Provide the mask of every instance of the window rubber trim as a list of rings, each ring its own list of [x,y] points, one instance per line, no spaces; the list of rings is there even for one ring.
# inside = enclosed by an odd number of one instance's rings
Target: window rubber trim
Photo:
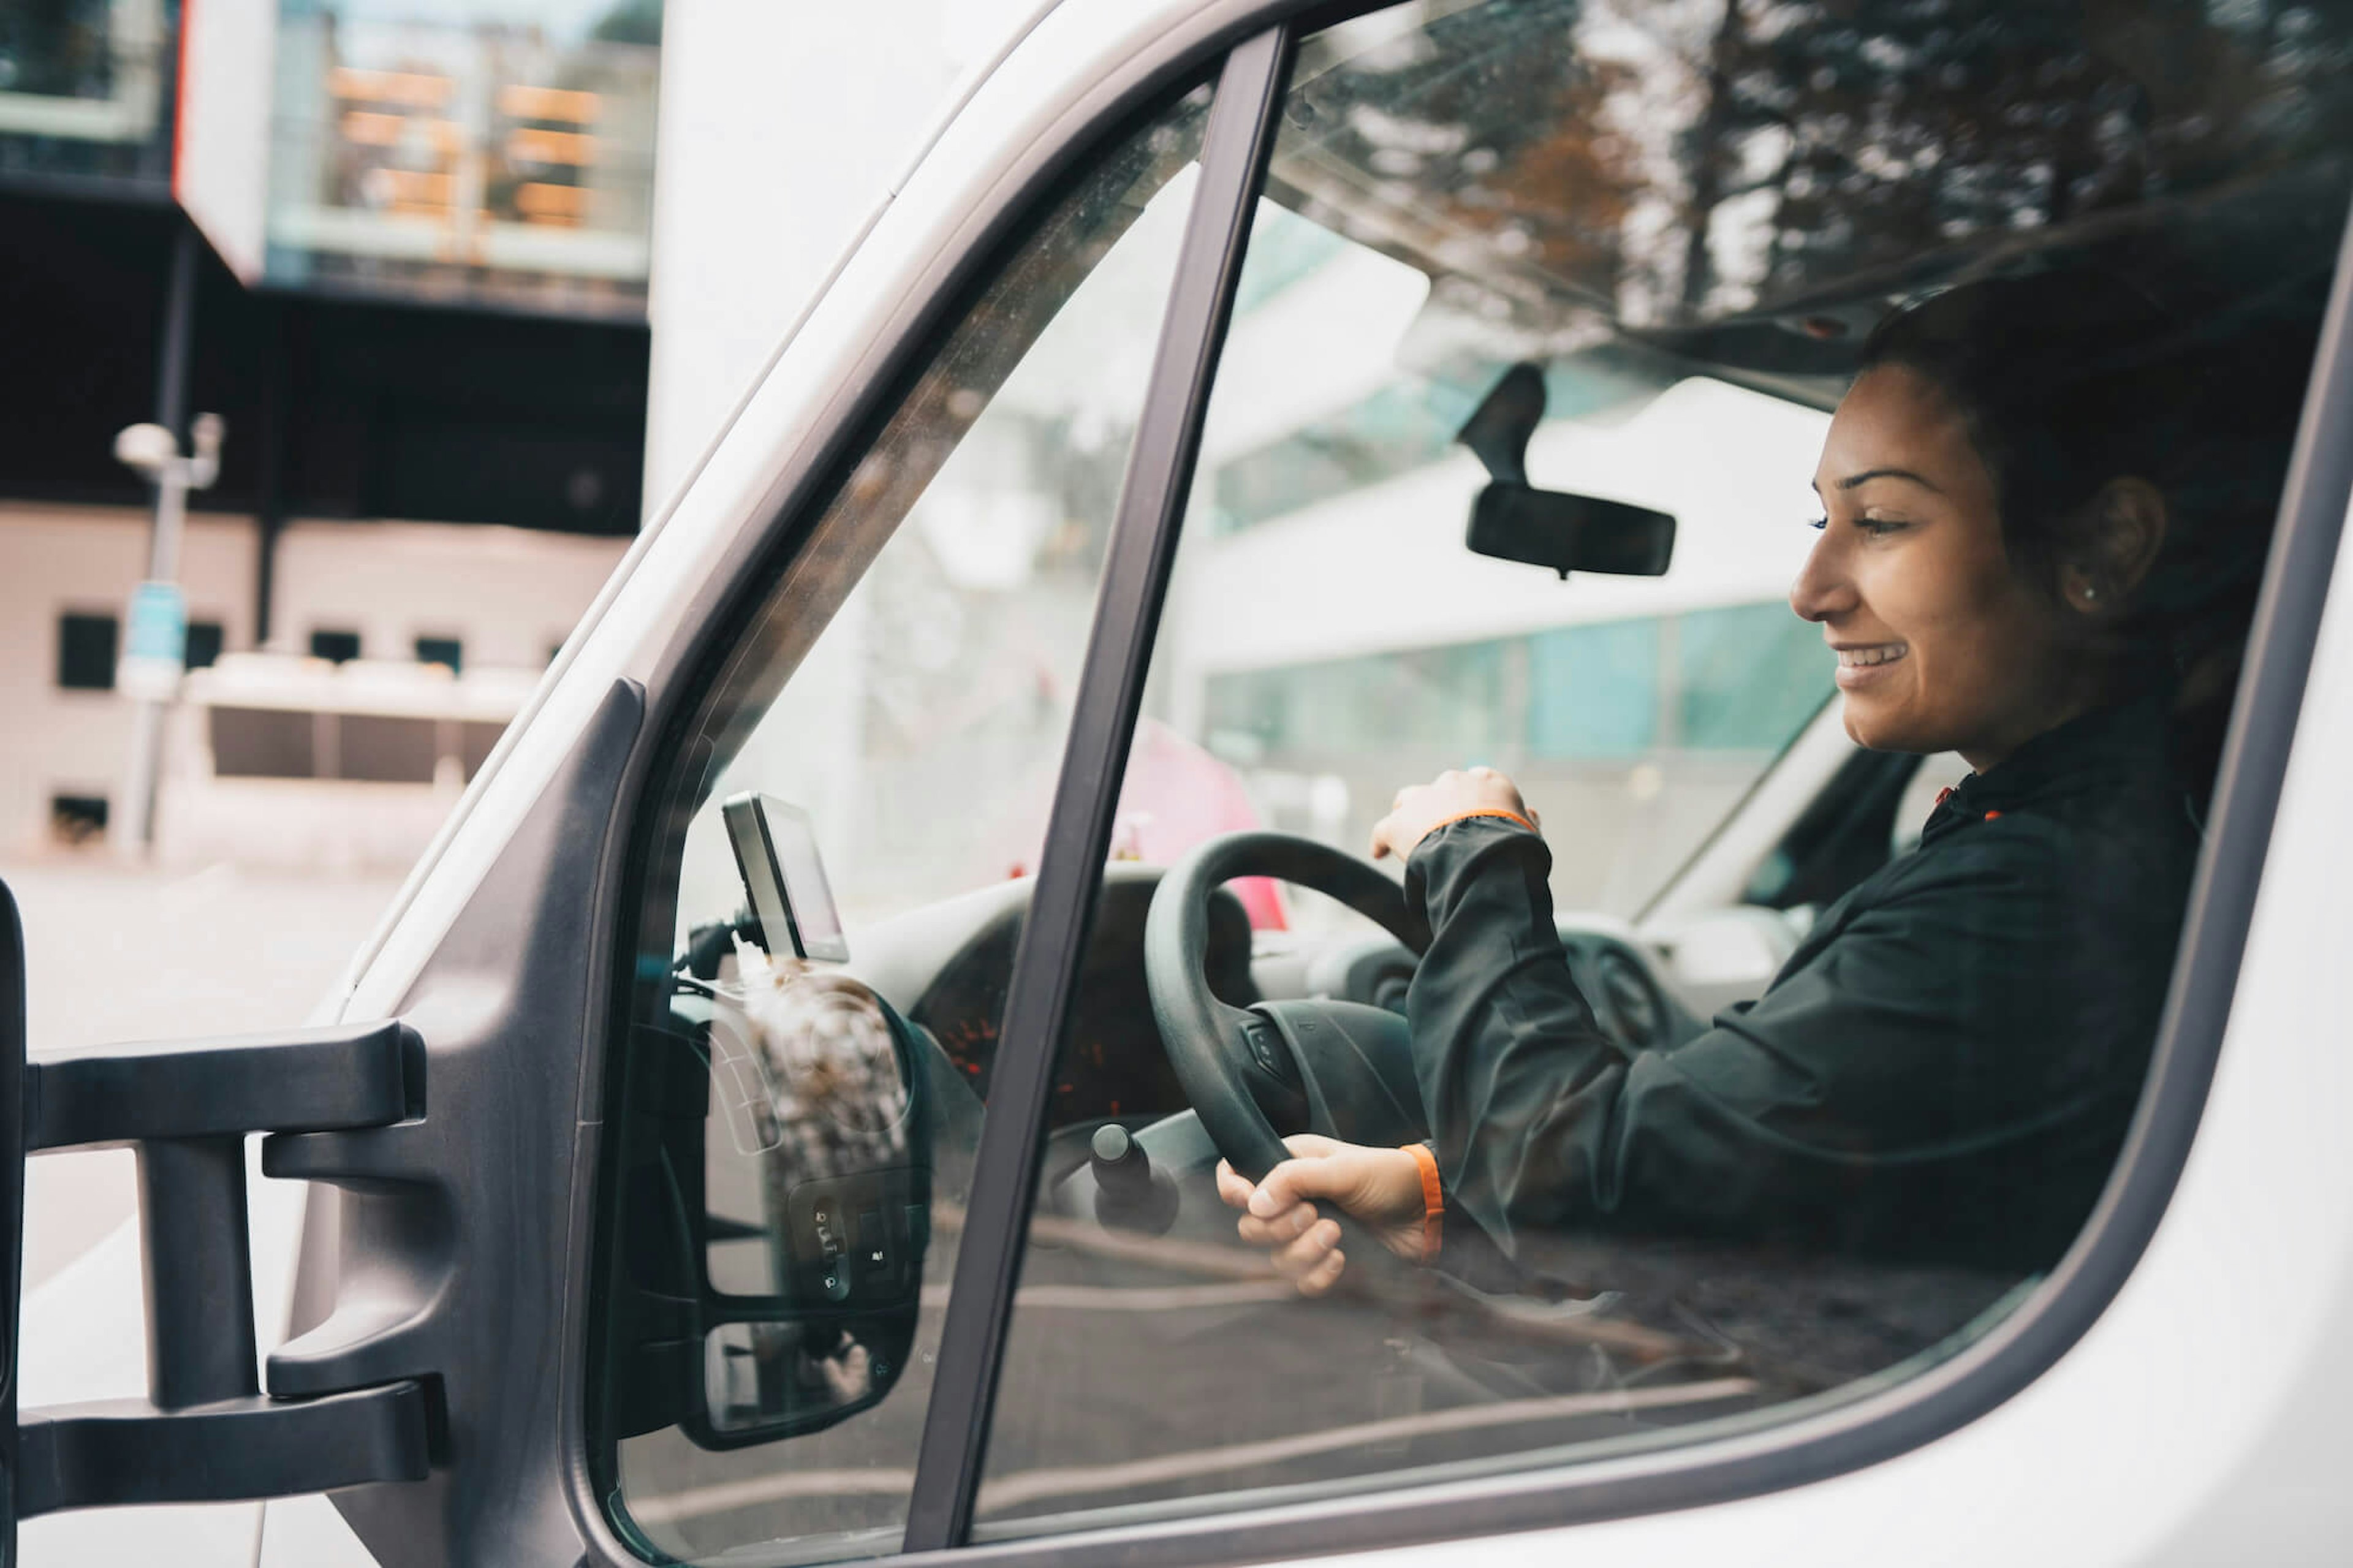
[[[958,1563],[1016,1562],[1049,1568],[1173,1568],[1305,1558],[1552,1528],[1723,1503],[1832,1479],[1928,1444],[1993,1411],[2045,1373],[2093,1326],[2135,1268],[2165,1213],[2192,1144],[2221,1049],[2353,487],[2353,213],[2348,216],[2220,767],[2212,808],[2148,1078],[2117,1166],[2081,1235],[2047,1279],[1975,1345],[1920,1374],[1810,1415],[1565,1467],[1428,1482],[1229,1513],[990,1541],[935,1559]],[[934,1401],[933,1417],[956,1420],[960,1412]]]
[[[1219,70],[1201,146],[1198,176],[1123,485],[1040,865],[1014,962],[931,1396],[917,1457],[903,1542],[908,1552],[957,1546],[968,1534],[1035,1190],[1039,1151],[1056,1058],[1064,1036],[1110,845],[1113,820],[1200,442],[1203,421],[1288,78],[1290,31],[1281,24],[1234,46]]]

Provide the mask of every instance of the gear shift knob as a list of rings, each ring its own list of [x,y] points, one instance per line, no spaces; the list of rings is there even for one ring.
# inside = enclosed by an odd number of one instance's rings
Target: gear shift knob
[[[1165,1235],[1175,1220],[1179,1198],[1173,1181],[1152,1166],[1148,1153],[1124,1126],[1108,1123],[1095,1131],[1091,1142],[1090,1167],[1097,1186],[1094,1205],[1097,1220],[1107,1226]]]

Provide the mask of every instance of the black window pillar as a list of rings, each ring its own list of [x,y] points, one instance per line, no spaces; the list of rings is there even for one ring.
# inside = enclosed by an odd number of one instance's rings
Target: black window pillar
[[[1035,1185],[1037,1151],[1054,1067],[1099,891],[1114,810],[1199,444],[1206,403],[1229,321],[1261,179],[1272,144],[1290,56],[1289,28],[1278,26],[1235,47],[1217,82],[1200,156],[1200,174],[1127,468],[1038,879],[1014,962],[964,1231],[910,1502],[903,1548],[910,1552],[960,1545],[969,1529]]]

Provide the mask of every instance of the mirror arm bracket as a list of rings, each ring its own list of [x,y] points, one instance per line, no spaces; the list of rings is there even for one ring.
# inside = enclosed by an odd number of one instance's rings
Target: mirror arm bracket
[[[412,1380],[299,1402],[251,1395],[174,1412],[136,1400],[49,1407],[26,1413],[17,1431],[19,1462],[15,1501],[19,1518],[77,1508],[259,1499],[322,1491],[370,1481],[426,1479],[428,1469],[427,1390]]]
[[[73,1508],[280,1497],[377,1480],[422,1480],[430,1467],[427,1387],[414,1378],[302,1401],[263,1397],[259,1385],[247,1198],[246,1138],[251,1133],[316,1132],[389,1125],[422,1115],[424,1050],[417,1031],[398,1020],[200,1041],[110,1047],[26,1059],[20,1016],[8,1021],[0,1073],[21,1098],[5,1128],[5,1171],[11,1188],[5,1253],[12,1281],[21,1255],[23,1159],[58,1150],[130,1146],[137,1153],[150,1390],[147,1399],[5,1412],[15,1451],[8,1521]],[[16,1351],[11,1289],[7,1352]]]

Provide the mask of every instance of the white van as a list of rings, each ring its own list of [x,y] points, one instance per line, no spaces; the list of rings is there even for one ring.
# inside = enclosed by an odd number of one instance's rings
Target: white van
[[[24,1152],[129,1142],[141,1151],[151,1398],[0,1422],[10,1521],[124,1505],[241,1502],[223,1559],[293,1564],[786,1564],[863,1558],[1172,1565],[1303,1560],[1790,1563],[2343,1562],[2353,1542],[2337,1433],[2353,1376],[2337,1314],[2353,1278],[2353,1075],[2334,1016],[2353,840],[2332,784],[2353,763],[2353,589],[2337,549],[2353,477],[2353,329],[2343,241],[2353,171],[2353,5],[2046,6],[2016,0],[1060,0],[1014,36],[929,138],[672,504],[648,528],[422,860],[322,1027],[41,1059],[19,1076]],[[1278,1134],[1433,1145],[1451,1203],[1461,1131],[1430,1125],[1409,1026],[1423,916],[1358,856],[1398,786],[1477,763],[1509,773],[1546,824],[1553,931],[1597,1038],[1627,1064],[1670,1058],[1758,998],[1854,889],[1905,860],[1966,761],[1854,744],[1818,628],[1789,613],[1825,427],[1887,313],[1960,285],[2091,274],[2253,369],[2196,386],[2175,511],[2219,518],[2181,592],[2241,617],[2163,677],[2236,696],[2178,801],[2196,866],[2093,1191],[2047,1254],[1877,1246],[1804,1225],[1630,1234],[1599,1208],[1556,1237],[1581,1272],[1462,1278],[1459,1215],[1429,1268],[1389,1267],[1359,1245],[1343,1288],[1311,1299],[1241,1237],[1214,1184],[1219,1155],[1261,1174]],[[154,1561],[211,1560],[180,1510],[104,1537]],[[307,1194],[295,1231],[248,1190],[248,1164]],[[1908,1177],[1858,1162],[1858,1208]],[[22,1050],[21,942],[6,1015]]]

